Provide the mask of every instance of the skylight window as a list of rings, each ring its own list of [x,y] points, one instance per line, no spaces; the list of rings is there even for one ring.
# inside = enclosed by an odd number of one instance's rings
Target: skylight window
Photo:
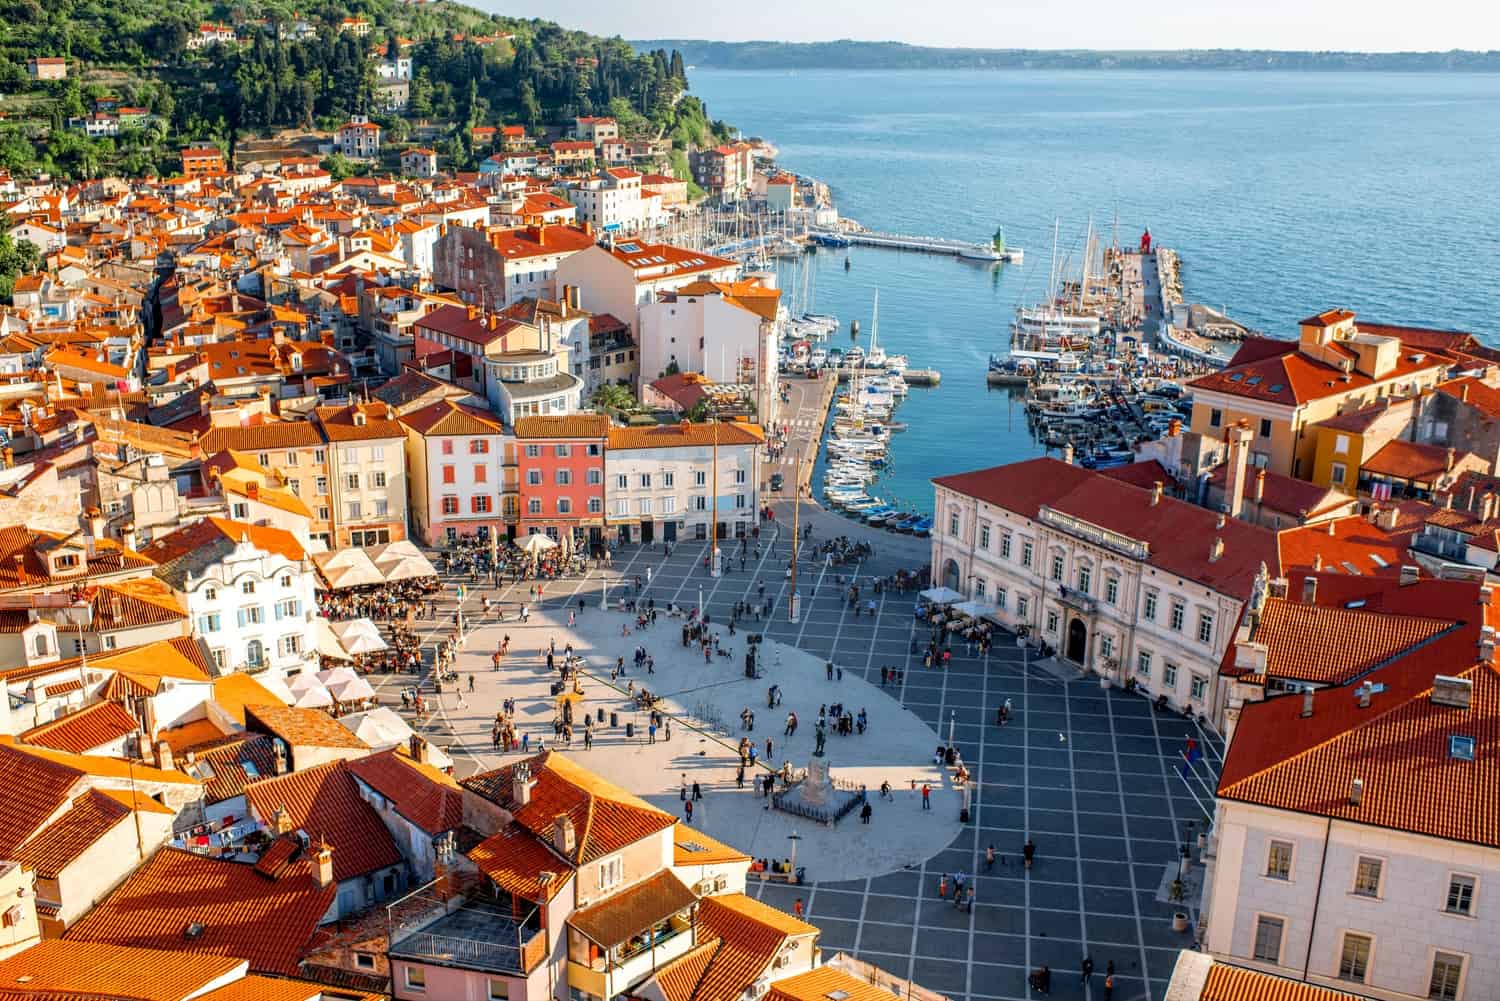
[[[1228,377],[1230,381],[1235,382],[1240,382],[1243,378],[1243,373],[1233,373]]]
[[[1252,386],[1260,384],[1262,380],[1262,377],[1258,375],[1254,375],[1246,378],[1246,384]]]
[[[1476,742],[1475,737],[1463,735],[1449,735],[1449,753],[1451,758],[1462,761],[1473,761],[1475,756]]]
[[[1285,388],[1283,384],[1274,384],[1268,388],[1271,393],[1278,393],[1282,392]]]
[[[1371,561],[1379,567],[1384,568],[1388,567],[1390,564],[1377,554],[1372,553],[1370,556]]]
[[[1340,565],[1344,568],[1351,574],[1356,575],[1360,575],[1359,569],[1352,563],[1348,561],[1341,561]]]

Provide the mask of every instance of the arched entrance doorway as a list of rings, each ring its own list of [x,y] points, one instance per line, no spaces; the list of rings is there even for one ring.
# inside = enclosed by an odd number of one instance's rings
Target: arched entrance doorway
[[[1066,648],[1066,656],[1068,660],[1082,665],[1085,661],[1087,646],[1087,627],[1081,618],[1074,618],[1069,623]]]
[[[956,561],[950,559],[944,564],[943,581],[945,586],[955,591],[959,591],[960,575],[960,569]]]

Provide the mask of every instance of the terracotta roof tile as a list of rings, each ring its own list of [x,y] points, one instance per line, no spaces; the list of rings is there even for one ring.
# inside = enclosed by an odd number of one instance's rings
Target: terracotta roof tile
[[[549,439],[604,439],[610,428],[610,421],[605,415],[580,413],[566,416],[528,416],[517,419],[515,423],[516,438]]]
[[[247,706],[260,705],[275,707],[283,705],[283,701],[268,690],[250,675],[238,671],[213,680],[213,699],[218,706],[241,724],[245,723],[245,710]]]
[[[184,850],[161,848],[105,900],[66,933],[66,941],[98,942],[168,949],[181,952],[229,956],[249,961],[252,971],[293,976],[297,972],[299,957],[335,898],[337,884],[317,887],[305,858],[280,879],[269,879],[247,864],[206,858]],[[202,928],[190,938],[185,931],[194,924]]]
[[[80,533],[65,534],[30,529],[21,525],[0,528],[0,590],[22,587],[61,583],[49,576],[46,563],[41,554],[41,549],[60,543],[67,543],[82,551],[86,545]],[[65,582],[84,581],[98,576],[136,569],[147,570],[153,565],[151,560],[110,540],[96,540],[94,557],[85,559],[80,555],[81,570],[65,578]]]
[[[84,753],[112,742],[140,729],[140,723],[117,702],[104,701],[24,732],[20,739],[27,743],[75,753]]]
[[[246,785],[275,774],[275,755],[273,738],[263,735],[242,735],[194,750],[196,760],[193,766],[183,765],[204,779],[205,799],[211,805],[243,794]]]
[[[180,1001],[215,981],[230,977],[242,962],[233,958],[186,954],[178,949],[149,949],[51,938],[0,962],[0,984],[24,997],[35,998],[49,991],[55,996],[85,996],[119,997],[151,1001]]]
[[[700,830],[678,823],[673,828],[674,850],[674,866],[684,867],[750,860],[751,856],[712,838]]]
[[[1251,638],[1268,646],[1267,676],[1319,684],[1345,684],[1373,668],[1455,626],[1453,620],[1391,614],[1319,604],[1309,605],[1278,598],[1269,598]]]
[[[423,436],[493,435],[503,433],[504,429],[499,419],[476,408],[459,405],[447,400],[440,400],[434,403],[405,415],[400,421]]]
[[[283,421],[245,427],[217,427],[204,435],[201,444],[205,452],[211,453],[230,449],[253,452],[300,447],[320,447],[325,443],[315,426],[306,421]]]
[[[891,1001],[892,996],[889,991],[859,979],[834,967],[825,965],[796,976],[773,982],[765,1001],[829,1001],[830,992],[838,991],[844,995],[844,1001]]]
[[[517,806],[512,797],[512,777],[515,764],[469,777],[461,785],[510,811],[518,822],[537,836],[550,839],[556,817],[565,814],[573,821],[576,837],[575,865],[594,861],[675,825],[676,818],[601,778],[562,755],[550,752],[526,760],[535,783],[526,806]]]
[[[1361,1001],[1357,995],[1291,980],[1269,974],[1215,962],[1210,970],[1200,993],[1190,1001]]]
[[[162,582],[153,577],[101,585],[93,597],[93,628],[97,631],[109,631],[187,621],[187,614],[174,592]]]
[[[75,799],[70,809],[26,842],[16,854],[15,859],[35,871],[42,879],[54,879],[69,865],[132,812],[125,804],[100,792],[90,791]]]
[[[742,422],[715,422],[701,423],[683,422],[675,425],[658,425],[646,427],[609,427],[608,432],[608,446],[610,450],[682,447],[699,447],[712,446],[716,439],[720,446],[759,445],[764,442],[764,433],[759,425]]]
[[[280,737],[292,745],[306,745],[334,748],[370,749],[367,744],[325,713],[318,710],[284,706],[246,705],[246,725],[252,729],[259,728],[272,735]]]
[[[764,974],[789,937],[818,935],[817,928],[742,894],[725,894],[701,898],[698,910],[699,933],[718,937],[720,944],[693,993],[693,1001],[735,1001],[742,996],[745,986]]]
[[[461,787],[450,777],[437,769],[413,760],[402,751],[393,749],[349,762],[347,766],[354,776],[387,799],[396,812],[416,827],[431,835],[455,830],[463,825],[463,795]]]
[[[1457,459],[1469,457],[1472,453],[1458,452],[1454,459],[1450,461],[1450,449],[1434,445],[1426,445],[1395,438],[1362,462],[1361,472],[1429,483],[1439,479],[1451,466],[1451,462]]]
[[[573,866],[556,855],[539,836],[533,834],[517,823],[512,822],[467,852],[468,857],[482,873],[503,889],[522,899],[537,903],[549,902],[568,885],[574,874]]]
[[[1409,526],[1388,533],[1362,517],[1350,516],[1281,531],[1276,538],[1283,571],[1296,568],[1309,569],[1320,563],[1325,570],[1362,575],[1395,576],[1406,557],[1415,528]]]
[[[333,847],[334,876],[340,882],[401,863],[402,857],[388,831],[369,803],[361,796],[347,762],[340,761],[250,783],[245,786],[246,802],[262,823],[269,826],[278,810],[285,808],[295,828],[306,831],[315,842],[324,841]]]

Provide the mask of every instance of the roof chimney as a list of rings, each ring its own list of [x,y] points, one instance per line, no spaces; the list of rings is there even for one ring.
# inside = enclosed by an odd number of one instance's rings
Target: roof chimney
[[[1363,779],[1358,776],[1352,779],[1349,797],[1350,804],[1357,807],[1361,804],[1364,787]]]
[[[291,833],[294,827],[289,813],[284,805],[277,807],[272,816],[272,828],[277,836]]]
[[[1168,425],[1167,438],[1177,437],[1181,432],[1181,419],[1174,417],[1169,420]]]
[[[1225,526],[1227,519],[1226,515],[1222,510],[1218,516],[1216,522],[1216,529],[1222,530]]]
[[[475,320],[478,316],[479,310],[477,306],[472,304],[470,304],[465,307],[466,311],[466,318],[470,321]]]
[[[409,747],[409,753],[413,761],[423,764],[431,763],[430,745],[420,734],[414,733],[410,736]]]
[[[1451,446],[1446,449],[1445,460],[1445,471],[1452,471],[1455,461],[1455,449]]]
[[[1443,675],[1435,676],[1430,698],[1432,704],[1451,708],[1468,709],[1472,706],[1472,694],[1473,685],[1472,680]]]
[[[1150,505],[1154,507],[1158,505],[1161,499],[1163,490],[1163,482],[1158,480],[1153,482],[1152,489]]]
[[[1302,603],[1310,605],[1315,603],[1317,591],[1317,577],[1310,575],[1304,576],[1302,592]]]
[[[1485,663],[1493,663],[1495,650],[1495,631],[1493,627],[1486,625],[1481,628],[1479,643],[1479,660]]]
[[[162,770],[169,771],[173,769],[173,755],[172,750],[169,744],[166,740],[161,740],[156,743],[155,749],[156,767]]]
[[[1460,391],[1460,398],[1461,402],[1467,403],[1469,398],[1469,393],[1470,385],[1466,380],[1461,386]]]
[[[512,799],[516,807],[520,808],[529,805],[532,790],[535,784],[529,764],[522,762],[514,766],[512,773]]]
[[[1257,504],[1261,503],[1263,499],[1266,474],[1264,468],[1257,471],[1254,483],[1254,499]]]
[[[570,817],[565,814],[561,814],[554,818],[553,827],[553,846],[564,858],[572,859],[576,850],[576,834],[574,825]]]
[[[1313,567],[1314,571],[1321,571],[1323,564],[1323,555],[1319,553],[1314,554]]]
[[[321,888],[327,887],[334,883],[333,854],[333,848],[324,841],[320,841],[319,847],[315,856],[314,881]]]
[[[1075,459],[1075,450],[1073,444],[1069,440],[1063,447],[1061,457],[1061,461],[1067,464],[1072,465]]]
[[[1399,577],[1399,586],[1403,587],[1416,584],[1420,578],[1420,569],[1417,565],[1408,564],[1400,566]]]
[[[1370,708],[1373,691],[1373,684],[1367,681],[1358,686],[1357,691],[1358,706],[1361,708]]]
[[[1300,718],[1309,718],[1313,715],[1314,705],[1314,691],[1311,687],[1304,689],[1302,707],[1300,714]]]
[[[280,775],[285,774],[289,771],[287,746],[282,738],[273,738],[274,766],[275,774]]]
[[[1224,542],[1222,537],[1216,537],[1211,544],[1209,558],[1210,562],[1215,562],[1222,557],[1224,550]]]
[[[1327,523],[1327,533],[1329,537],[1336,537],[1336,523],[1337,519],[1331,519]]]

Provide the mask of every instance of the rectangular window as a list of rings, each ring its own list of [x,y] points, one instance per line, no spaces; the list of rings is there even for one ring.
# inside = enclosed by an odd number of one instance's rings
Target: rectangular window
[[[597,497],[592,497],[588,499],[588,509],[589,513],[594,514],[602,513],[603,507],[603,503],[601,499]]]
[[[1464,956],[1439,951],[1435,953],[1430,981],[1428,998],[1438,1001],[1457,1001],[1464,967]]]
[[[372,473],[371,482],[373,487],[378,488],[385,488],[387,485],[387,477],[385,471],[377,471]]]
[[[981,549],[988,550],[990,545],[991,529],[988,524],[981,524],[979,535],[979,546]]]
[[[487,466],[480,464],[476,464],[473,468],[473,481],[478,484],[482,484],[487,482]]]
[[[614,503],[614,514],[619,517],[629,516],[629,503],[628,499],[617,499]]]
[[[1178,670],[1176,665],[1169,662],[1164,665],[1163,678],[1164,684],[1169,688],[1175,690]]]
[[[454,443],[452,439],[443,439],[441,443],[441,454],[446,456],[454,454]]]
[[[536,469],[531,469],[527,471],[527,481],[528,485],[537,486],[541,485],[542,481],[542,474],[540,470]]]
[[[541,446],[537,445],[527,445],[525,448],[526,457],[531,458],[536,458],[540,457],[541,451]]]
[[[693,506],[694,510],[700,511],[704,511],[708,510],[708,498],[700,495],[693,498],[694,503]]]
[[[617,474],[616,479],[616,489],[628,489],[628,476],[624,474]]]
[[[1050,575],[1052,580],[1059,581],[1063,580],[1064,566],[1064,558],[1060,555],[1053,555],[1051,563],[1051,570]]]
[[[1018,596],[1017,603],[1017,613],[1020,618],[1024,620],[1027,618],[1029,609],[1029,596]]]
[[[586,481],[588,485],[602,485],[602,471],[596,468],[591,468],[586,471]]]
[[[303,638],[298,634],[289,634],[286,636],[282,637],[279,644],[281,655],[290,656],[301,653]]]
[[[673,487],[675,478],[673,472],[664,472],[662,475],[662,482],[664,487],[669,488]]]
[[[1106,578],[1104,597],[1106,602],[1112,605],[1116,604],[1118,599],[1119,580],[1115,577],[1111,576]]]
[[[469,441],[469,453],[475,455],[488,454],[488,441],[482,438],[479,438]]]
[[[734,484],[743,484],[747,482],[746,470],[740,469],[734,471]]]
[[[488,979],[488,997],[489,1001],[508,1001],[509,997],[509,985],[507,980],[500,978],[492,977]]]
[[[652,502],[651,498],[642,498],[637,501],[637,509],[639,514],[644,516],[652,514]]]
[[[702,471],[694,471],[694,485],[700,487],[706,485],[706,473]]]
[[[1100,638],[1100,648],[1101,656],[1108,658],[1112,657],[1114,644],[1114,636],[1109,634],[1103,634]]]
[[[960,520],[958,514],[951,514],[949,524],[949,534],[952,536],[959,536]]]
[[[441,467],[441,482],[445,484],[452,484],[456,483],[456,467],[452,465],[445,465]]]
[[[315,481],[315,487],[317,495],[327,495],[328,491],[328,479],[324,476],[318,476]]]
[[[1460,874],[1452,874],[1450,880],[1447,895],[1446,909],[1449,913],[1467,916],[1472,916],[1473,910],[1473,903],[1476,881],[1474,877]]]
[[[256,593],[256,585],[254,579],[248,579],[242,582],[241,588],[242,594],[252,594]]]
[[[566,514],[571,513],[571,502],[569,498],[557,498],[557,510],[559,514]]]
[[[248,505],[244,503],[236,503],[231,506],[232,519],[243,521],[248,520]]]
[[[479,514],[488,514],[491,510],[491,497],[485,494],[482,494],[471,497],[471,505],[472,513]]]
[[[1222,427],[1223,415],[1221,410],[1214,408],[1210,410],[1209,419],[1209,426],[1215,428]]]
[[[1181,632],[1183,628],[1185,617],[1185,606],[1181,601],[1172,600],[1169,621],[1170,628],[1174,631]]]
[[[674,514],[676,511],[676,497],[669,496],[662,499],[662,514]]]
[[[1191,675],[1190,690],[1190,698],[1201,701],[1205,698],[1208,681],[1206,677],[1198,674]]]
[[[294,451],[287,451],[285,460],[288,465],[294,466],[298,464],[297,453]]]
[[[1200,612],[1198,616],[1197,629],[1197,637],[1199,642],[1207,644],[1212,641],[1214,619],[1212,614],[1207,612]]]
[[[370,452],[371,459],[375,462],[380,462],[384,461],[384,446],[372,446]]]
[[[1059,625],[1059,617],[1057,612],[1053,611],[1047,612],[1046,627],[1047,633],[1057,633]]]
[[[360,487],[360,478],[358,473],[351,473],[346,475],[346,489],[353,490],[358,490]]]
[[[459,500],[457,496],[447,495],[441,499],[441,509],[443,514],[448,515],[457,514],[459,510]]]
[[[1079,568],[1077,578],[1077,589],[1088,595],[1091,591],[1091,568],[1085,566]]]
[[[1345,484],[1347,480],[1347,467],[1344,463],[1334,462],[1330,464],[1330,483],[1335,486],[1341,486]]]
[[[351,521],[356,521],[362,519],[362,507],[360,503],[356,501],[346,502],[346,518]]]
[[[323,449],[314,449],[314,462],[320,464],[326,462],[326,451]]]
[[[1253,959],[1279,965],[1284,925],[1284,921],[1279,918],[1263,915],[1257,917],[1253,950]]]
[[[1294,847],[1291,842],[1276,840],[1270,840],[1268,848],[1266,870],[1265,875],[1270,878],[1286,881],[1290,879]]]
[[[359,463],[360,455],[358,448],[354,447],[345,447],[342,451],[342,461],[346,463]]]
[[[532,498],[528,500],[528,514],[537,515],[541,514],[542,508],[541,500],[536,498]]]
[[[619,883],[623,877],[623,860],[621,856],[615,856],[601,861],[598,868],[598,888],[602,890],[610,889]]]
[[[556,471],[556,485],[563,486],[571,485],[571,471],[566,469],[560,469]]]
[[[271,464],[269,453],[259,453],[257,457],[258,463],[262,468],[269,468]]]
[[[216,613],[212,613],[198,616],[198,628],[200,633],[212,633],[220,631],[220,616]]]
[[[1151,673],[1152,659],[1152,654],[1148,651],[1143,650],[1138,651],[1137,666],[1136,672],[1138,676],[1145,678],[1149,678]]]
[[[1343,935],[1338,978],[1361,983],[1365,982],[1373,942],[1369,936],[1347,932]]]
[[[1335,435],[1334,454],[1345,455],[1349,452],[1349,437],[1346,435]]]
[[[1360,896],[1376,898],[1380,896],[1383,862],[1378,859],[1361,856],[1357,864],[1353,889],[1353,893]]]
[[[1259,432],[1259,436],[1263,438],[1267,438],[1271,437],[1272,431],[1272,421],[1269,419],[1260,419]]]
[[[643,473],[639,475],[639,484],[642,489],[649,489],[652,485],[652,476],[648,473]]]
[[[1012,537],[1009,533],[1004,533],[1001,538],[1001,542],[1000,553],[1002,558],[1007,559],[1011,559]]]
[[[559,444],[554,447],[554,453],[556,457],[565,458],[569,456],[570,452],[570,446],[565,444]]]
[[[1034,550],[1033,544],[1029,541],[1023,541],[1022,548],[1022,565],[1028,569],[1033,566]]]
[[[998,588],[996,592],[996,603],[998,608],[1003,611],[1007,609],[1008,593],[1005,588]]]
[[[405,984],[407,989],[420,992],[425,992],[426,988],[425,970],[420,966],[405,966]]]

